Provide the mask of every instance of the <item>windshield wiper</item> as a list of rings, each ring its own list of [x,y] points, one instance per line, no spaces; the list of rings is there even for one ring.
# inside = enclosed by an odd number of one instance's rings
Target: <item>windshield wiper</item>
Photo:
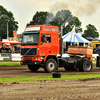
[[[39,43],[32,43],[36,45]]]
[[[22,45],[38,45],[38,43],[22,43]]]
[[[27,43],[33,43],[31,41],[27,41]]]

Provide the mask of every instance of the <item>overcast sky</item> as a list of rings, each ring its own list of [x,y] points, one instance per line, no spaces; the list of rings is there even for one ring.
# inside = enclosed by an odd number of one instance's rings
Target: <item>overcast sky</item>
[[[38,11],[46,11],[50,12],[54,14],[59,10],[69,10],[71,11],[73,15],[78,17],[82,23],[82,28],[85,29],[86,25],[90,24],[95,25],[95,26],[100,34],[100,0],[0,0],[0,5],[2,5],[7,11],[11,11],[13,14],[16,21],[18,21],[19,25],[18,23],[19,28],[17,32],[19,34],[23,32],[27,23],[31,21],[34,14]]]

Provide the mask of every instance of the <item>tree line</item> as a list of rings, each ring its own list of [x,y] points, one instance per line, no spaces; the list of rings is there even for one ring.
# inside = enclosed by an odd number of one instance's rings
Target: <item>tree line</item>
[[[53,14],[46,11],[41,11],[39,12],[37,11],[30,22],[27,24],[26,25],[26,26],[33,25],[49,25],[58,26],[60,32],[61,28],[62,25],[63,27],[63,35],[71,31],[74,25],[75,25],[75,29],[76,33],[83,33],[82,36],[85,37],[91,37],[96,38],[94,37],[98,38],[99,36],[99,34],[95,26],[91,24],[89,24],[86,26],[86,30],[83,31],[81,26],[82,24],[82,23],[79,19],[78,17],[72,15],[71,11],[67,10],[60,10],[62,11],[58,11],[54,16]],[[17,31],[18,29],[18,22],[16,21],[15,20],[12,12],[8,11],[2,6],[0,6],[0,37],[4,39],[7,37],[7,20],[9,24],[8,28],[9,30],[9,37],[12,37],[13,35],[13,30]],[[66,24],[67,22],[67,26]]]
[[[9,25],[8,26],[9,31],[8,32],[9,36],[12,37],[13,35],[13,30],[17,31],[18,27],[18,22],[16,21],[15,20],[12,12],[8,11],[2,6],[0,6],[0,38],[5,39],[7,38],[7,21]]]

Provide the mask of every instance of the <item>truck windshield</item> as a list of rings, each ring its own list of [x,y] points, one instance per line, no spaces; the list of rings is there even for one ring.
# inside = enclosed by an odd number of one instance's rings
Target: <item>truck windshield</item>
[[[39,33],[33,33],[29,34],[31,33],[25,34],[24,32],[22,40],[22,45],[38,45]]]

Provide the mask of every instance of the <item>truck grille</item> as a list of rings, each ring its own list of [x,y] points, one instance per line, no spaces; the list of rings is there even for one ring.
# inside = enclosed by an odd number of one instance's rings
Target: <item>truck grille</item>
[[[21,48],[21,55],[26,56],[36,56],[37,54],[37,48]]]
[[[32,61],[32,57],[24,57],[25,61],[28,60],[28,61]]]

